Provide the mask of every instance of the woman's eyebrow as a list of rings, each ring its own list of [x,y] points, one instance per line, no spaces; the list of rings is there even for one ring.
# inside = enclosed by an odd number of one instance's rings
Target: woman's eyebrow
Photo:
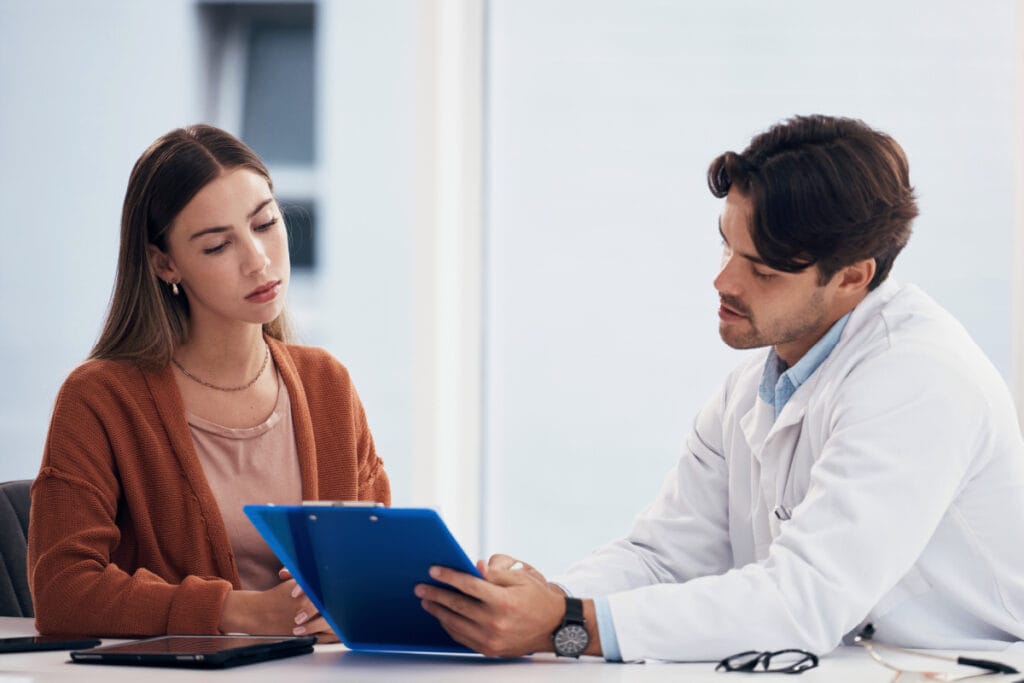
[[[266,206],[272,202],[274,198],[268,198],[260,202],[256,207],[248,216],[249,219],[253,218],[257,214]]]
[[[192,234],[189,239],[190,241],[207,234],[225,232],[230,230],[230,226],[214,226],[212,227],[204,228]],[[255,216],[265,207],[273,201],[273,198],[267,198],[259,203],[256,207],[246,218],[251,219]]]

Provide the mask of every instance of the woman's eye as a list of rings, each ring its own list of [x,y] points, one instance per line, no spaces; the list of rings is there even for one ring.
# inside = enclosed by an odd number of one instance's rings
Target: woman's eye
[[[227,246],[226,242],[213,247],[203,249],[203,254],[214,254],[220,252]]]
[[[256,230],[261,232],[268,230],[274,226],[278,220],[276,216],[274,218],[267,222],[257,226]]]

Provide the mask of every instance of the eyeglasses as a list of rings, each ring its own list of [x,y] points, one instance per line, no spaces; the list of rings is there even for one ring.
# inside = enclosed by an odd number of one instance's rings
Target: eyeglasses
[[[720,661],[716,667],[716,671],[755,673],[775,673],[798,674],[818,666],[819,658],[814,654],[798,649],[785,649],[776,651],[746,651],[732,655]]]
[[[949,656],[923,652],[873,642],[874,628],[872,624],[868,624],[854,637],[854,643],[864,647],[872,658],[881,665],[896,672],[892,682],[907,683],[914,681],[956,681],[996,674],[1012,674],[1019,673],[1017,669],[1005,664],[990,660],[956,656]],[[975,667],[984,671],[960,675],[953,672],[930,671],[907,668],[885,659],[876,650],[881,649],[913,656],[941,660],[964,666]]]

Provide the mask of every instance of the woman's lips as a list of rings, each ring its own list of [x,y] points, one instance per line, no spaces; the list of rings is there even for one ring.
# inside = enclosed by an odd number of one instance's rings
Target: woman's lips
[[[272,300],[277,297],[281,281],[275,281],[260,287],[248,294],[245,298],[249,301],[255,303],[265,303]]]

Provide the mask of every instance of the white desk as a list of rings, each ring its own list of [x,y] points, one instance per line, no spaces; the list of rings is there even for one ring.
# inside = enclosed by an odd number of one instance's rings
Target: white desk
[[[668,683],[704,682],[727,683],[786,681],[790,683],[879,683],[891,681],[892,673],[872,661],[860,647],[843,648],[822,660],[818,668],[797,676],[758,674],[756,678],[743,674],[714,672],[714,663],[666,664],[610,664],[594,657],[574,661],[542,655],[514,660],[490,660],[473,656],[370,654],[347,651],[342,645],[317,645],[313,654],[216,671],[72,664],[66,652],[48,652],[0,654],[0,683],[42,683],[76,681],[144,681],[155,683],[162,681],[246,681],[254,683],[288,681],[295,683],[378,681],[478,681],[485,679],[490,683],[517,681],[573,680],[584,677],[587,681],[610,682],[656,681]],[[0,637],[35,634],[32,619],[0,617]],[[1011,652],[978,654],[1010,663],[1024,672],[1024,649]],[[1023,675],[986,677],[978,680],[994,683],[1012,683],[1024,679]]]

